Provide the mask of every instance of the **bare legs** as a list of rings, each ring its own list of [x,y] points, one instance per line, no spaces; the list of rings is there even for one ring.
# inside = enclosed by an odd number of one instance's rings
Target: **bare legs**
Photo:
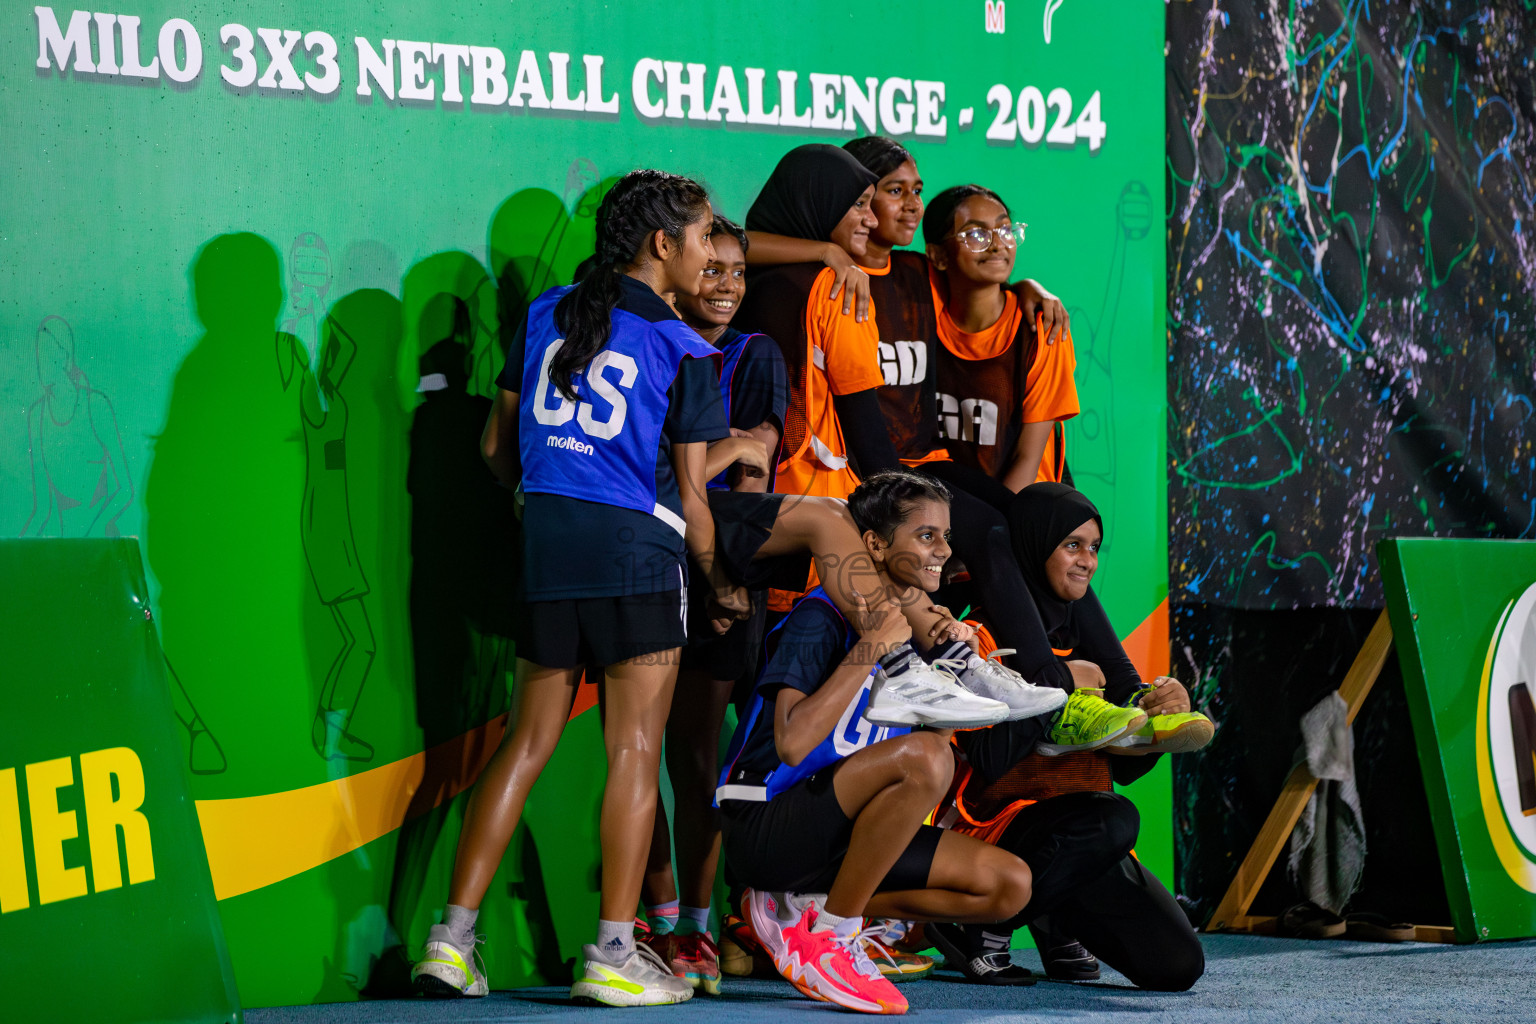
[[[665,758],[673,788],[678,878],[673,877],[671,836],[665,811],[658,799],[644,888],[645,902],[655,905],[676,899],[688,907],[706,907],[710,904],[721,845],[720,822],[712,803],[718,772],[718,746],[720,731],[734,681],[712,679],[701,671],[682,671],[679,678],[666,730]]]
[[[608,774],[600,820],[602,864],[601,920],[630,921],[638,904],[655,815],[663,733],[675,683],[678,649],[608,666],[604,736],[608,759]]]
[[[540,667],[519,657],[516,672],[517,682],[509,731],[478,780],[468,802],[458,846],[448,903],[472,909],[479,907],[521,817],[529,791],[553,753],[569,715],[582,668],[558,669]]]
[[[941,838],[925,889],[875,895],[875,890],[916,834],[927,812],[944,796],[952,774],[953,763],[945,731],[923,731],[897,737],[860,750],[838,764],[832,785],[843,812],[855,822],[848,851],[825,902],[827,912],[842,917],[867,916],[956,921],[996,921],[1015,915],[1029,899],[1030,869],[1017,857],[965,836],[947,834]]]
[[[637,904],[656,802],[662,734],[671,700],[678,651],[673,649],[611,665],[605,670],[607,707],[603,732],[609,767],[600,823],[603,871],[600,916],[606,920],[628,920]],[[582,669],[547,669],[520,658],[511,730],[479,779],[469,802],[458,847],[448,903],[476,910],[482,901],[524,809],[528,793],[554,751],[568,717]]]
[[[680,900],[685,906],[708,907],[720,853],[721,837],[718,813],[712,805],[718,770],[718,750],[720,730],[731,695],[732,681],[713,680],[701,673],[688,673],[679,684],[688,688],[683,699],[675,700],[667,726],[667,765],[674,792],[675,822]]]

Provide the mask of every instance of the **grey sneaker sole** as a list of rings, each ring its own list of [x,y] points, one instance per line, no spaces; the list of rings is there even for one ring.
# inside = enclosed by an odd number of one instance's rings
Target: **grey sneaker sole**
[[[1209,743],[1214,735],[1214,725],[1208,721],[1191,721],[1153,741],[1142,743],[1125,743],[1118,741],[1112,742],[1108,753],[1132,756],[1159,753],[1180,753],[1201,749]]]
[[[879,726],[898,726],[907,727],[920,725],[935,728],[958,728],[963,729],[982,728],[1012,719],[1006,716],[990,717],[983,719],[949,720],[937,720],[919,713],[916,709],[904,709],[894,709],[891,713],[875,712],[871,709],[866,709],[863,717],[872,724]]]
[[[1131,723],[1118,731],[1100,740],[1083,744],[1067,745],[1044,743],[1038,743],[1034,751],[1045,756],[1055,756],[1089,750],[1094,750],[1109,746],[1112,742],[1131,730],[1140,727],[1140,723]]]
[[[1037,709],[1023,708],[1011,709],[1005,721],[1017,721],[1055,712],[1064,707],[1067,702],[1065,691],[1057,691],[1063,694],[1062,699],[1054,703],[1044,705]]]
[[[679,992],[647,988],[638,993],[632,993],[613,987],[583,980],[573,983],[570,992],[570,999],[580,1002],[615,1007],[630,1007],[673,1004],[687,1001],[692,998],[694,993],[691,987]]]

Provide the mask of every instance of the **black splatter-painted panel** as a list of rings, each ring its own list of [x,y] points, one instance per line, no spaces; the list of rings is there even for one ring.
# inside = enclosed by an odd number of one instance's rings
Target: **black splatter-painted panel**
[[[1373,608],[1383,601],[1373,544],[1388,535],[1536,537],[1536,354],[1536,109],[1536,4],[1529,0],[1482,4],[1200,0],[1167,7],[1171,600],[1255,609],[1331,605]]]

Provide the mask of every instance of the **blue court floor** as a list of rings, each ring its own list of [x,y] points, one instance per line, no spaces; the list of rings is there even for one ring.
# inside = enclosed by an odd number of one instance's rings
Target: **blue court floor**
[[[1347,1021],[1417,1024],[1432,1022],[1536,1022],[1536,941],[1463,947],[1427,944],[1392,945],[1214,935],[1202,936],[1207,954],[1207,974],[1192,991],[1176,995],[1139,992],[1107,968],[1102,982],[1073,984],[1046,982],[1015,990],[963,984],[941,969],[929,979],[901,986],[912,1006],[907,1016],[933,1022],[1002,1022],[1022,1019],[1188,1024],[1243,1021],[1301,1024]],[[724,998],[699,997],[678,1007],[614,1010],[569,1004],[563,987],[494,992],[486,999],[447,1001],[403,1000],[248,1010],[248,1024],[410,1024],[425,1022],[541,1021],[546,1024],[641,1016],[686,1024],[803,1024],[841,1013],[830,1005],[803,1000],[786,982],[727,979]],[[1040,971],[1039,958],[1033,950],[1013,954],[1019,964]]]

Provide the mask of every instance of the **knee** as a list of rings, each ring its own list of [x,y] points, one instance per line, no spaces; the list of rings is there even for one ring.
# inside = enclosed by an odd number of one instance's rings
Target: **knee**
[[[899,738],[896,742],[900,744],[897,758],[897,762],[906,781],[934,792],[936,801],[947,789],[953,776],[954,760],[947,741],[936,732],[918,731]]]
[[[1149,991],[1182,992],[1191,989],[1203,975],[1205,965],[1203,951],[1197,936],[1191,932],[1186,941],[1170,944],[1165,948],[1158,964],[1146,973],[1147,977],[1138,980],[1138,986]]]
[[[643,772],[653,779],[659,774],[662,750],[659,738],[653,739],[638,729],[613,729],[610,735],[604,737],[610,777],[629,772]]]
[[[988,913],[995,921],[1004,921],[1012,918],[1021,912],[1028,903],[1032,894],[1032,873],[1027,864],[1016,856],[999,851],[1003,856],[999,857],[994,872],[994,882],[990,895]]]
[[[1106,842],[1109,846],[1123,855],[1129,853],[1134,846],[1139,834],[1139,811],[1131,800],[1117,793],[1105,793],[1102,800],[1104,815]]]
[[[716,764],[716,753],[712,744],[694,743],[680,743],[675,753],[673,745],[669,742],[666,747],[668,769],[675,789],[697,790],[703,788],[712,789]]]

